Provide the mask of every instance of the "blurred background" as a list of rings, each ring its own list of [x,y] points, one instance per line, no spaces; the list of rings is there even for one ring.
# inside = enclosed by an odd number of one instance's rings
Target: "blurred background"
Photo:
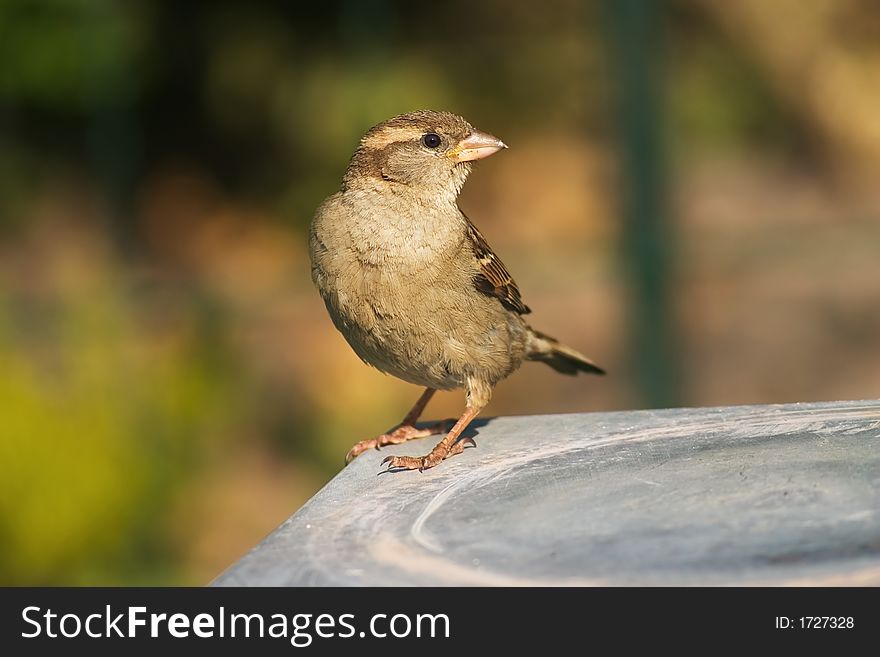
[[[418,108],[450,109],[507,141],[511,149],[477,166],[460,202],[514,273],[538,327],[585,352],[609,370],[609,377],[564,378],[533,363],[500,385],[485,416],[683,406],[873,398],[880,396],[880,6],[870,0],[666,0],[416,3],[388,0],[301,3],[149,0],[0,0],[0,535],[0,584],[207,584],[335,475],[350,444],[393,427],[421,391],[364,366],[336,332],[311,284],[305,239],[313,210],[338,184],[360,134],[384,118]],[[429,406],[425,419],[458,416],[462,393],[442,393]]]

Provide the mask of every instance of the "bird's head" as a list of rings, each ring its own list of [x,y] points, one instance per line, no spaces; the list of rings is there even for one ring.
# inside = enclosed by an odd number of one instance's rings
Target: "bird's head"
[[[344,178],[344,187],[366,180],[372,185],[381,181],[390,185],[406,185],[418,193],[451,195],[452,201],[456,198],[470,171],[471,162],[487,157],[507,146],[495,136],[477,130],[461,117],[451,113],[425,110],[397,116],[375,126],[364,135],[354,155]]]

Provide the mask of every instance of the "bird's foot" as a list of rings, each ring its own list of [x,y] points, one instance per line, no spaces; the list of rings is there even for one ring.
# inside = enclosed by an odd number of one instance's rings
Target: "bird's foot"
[[[462,453],[467,446],[476,447],[475,441],[470,436],[460,439],[447,449],[441,442],[428,455],[420,457],[402,456],[388,456],[381,462],[388,465],[387,471],[412,470],[423,471],[434,467],[447,458]]]
[[[412,439],[443,433],[447,430],[448,421],[442,421],[423,428],[418,428],[412,425],[403,425],[389,433],[383,434],[375,438],[360,441],[349,450],[345,458],[346,463],[350,463],[357,456],[370,449],[378,450],[383,446],[402,443]]]

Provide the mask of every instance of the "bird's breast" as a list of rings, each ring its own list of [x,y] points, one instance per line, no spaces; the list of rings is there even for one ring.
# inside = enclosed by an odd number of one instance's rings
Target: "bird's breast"
[[[446,221],[428,220],[419,213],[389,215],[355,211],[351,207],[335,216],[320,212],[312,226],[311,253],[314,279],[334,323],[361,359],[381,370],[415,384],[444,389],[460,387],[474,367],[493,373],[487,379],[502,377],[522,361],[520,319],[475,292],[465,231],[449,216]]]

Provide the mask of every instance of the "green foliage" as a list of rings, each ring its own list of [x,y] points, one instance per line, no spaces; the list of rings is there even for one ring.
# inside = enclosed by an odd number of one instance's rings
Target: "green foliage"
[[[760,141],[767,143],[777,142],[791,131],[779,103],[773,96],[758,73],[742,55],[716,41],[704,39],[691,39],[685,46],[675,49],[672,57],[675,76],[670,76],[668,95],[673,128],[676,139],[670,140],[674,144],[689,143],[709,149],[741,149],[750,147]]]
[[[134,10],[142,5],[98,0],[3,0],[0,4],[0,59],[5,63],[0,69],[0,98],[13,99],[46,108],[92,107],[98,104],[119,102],[120,78],[138,56],[144,36],[139,27],[138,16]]]
[[[204,458],[210,440],[218,440],[236,419],[237,405],[230,388],[230,376],[216,352],[201,348],[198,333],[191,329],[175,336],[153,335],[143,309],[124,284],[72,272],[64,296],[40,300],[22,317],[21,308],[34,301],[5,289],[0,296],[0,540],[0,582],[6,584],[149,583],[170,554],[157,529],[181,485]]]

